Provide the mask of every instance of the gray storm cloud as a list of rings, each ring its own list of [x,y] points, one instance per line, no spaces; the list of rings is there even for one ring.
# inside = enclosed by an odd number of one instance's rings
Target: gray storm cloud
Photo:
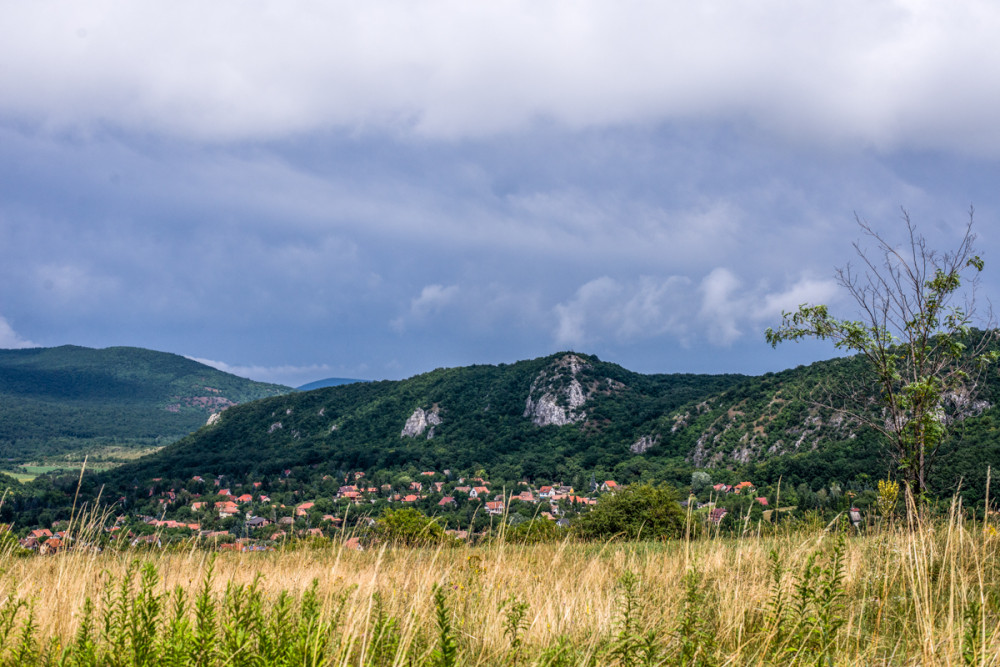
[[[5,37],[0,44],[0,114],[59,128],[87,128],[107,124],[213,141],[264,139],[338,126],[444,137],[472,136],[511,130],[542,118],[574,127],[702,118],[750,118],[775,131],[820,142],[851,140],[880,147],[908,145],[996,154],[1000,149],[1000,90],[994,84],[1000,72],[995,36],[1000,30],[1000,6],[989,2],[938,3],[903,0],[786,3],[777,0],[707,1],[694,3],[511,0],[485,4],[458,1],[334,3],[289,1],[248,4],[234,0],[130,3],[101,0],[94,2],[4,3]]]
[[[541,356],[566,346],[636,362],[636,371],[670,368],[758,371],[787,363],[763,343],[761,331],[803,301],[837,303],[832,268],[851,258],[855,210],[889,230],[906,204],[937,247],[947,247],[970,202],[980,208],[986,259],[1000,251],[990,233],[998,214],[1000,79],[1000,7],[987,2],[707,0],[698,3],[584,0],[471,2],[378,0],[360,3],[289,0],[0,2],[5,34],[0,43],[0,297],[0,348],[42,344],[130,344],[191,353],[246,375],[297,383],[325,373],[356,377],[400,376],[438,366]]]

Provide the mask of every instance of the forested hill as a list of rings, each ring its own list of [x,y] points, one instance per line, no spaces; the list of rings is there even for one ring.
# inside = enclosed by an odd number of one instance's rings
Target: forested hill
[[[178,355],[131,347],[97,349],[75,346],[0,351],[0,457],[16,463],[42,455],[89,452],[109,445],[135,447],[165,444],[184,436],[204,424],[209,415],[231,405],[293,391],[287,387],[256,382],[225,373]]]
[[[787,484],[874,479],[889,470],[884,450],[875,434],[809,400],[818,391],[834,391],[864,375],[866,367],[860,358],[841,358],[757,377],[733,375],[642,375],[579,353],[564,353],[508,365],[441,369],[403,381],[359,383],[279,396],[227,409],[219,420],[153,455],[114,471],[112,481],[124,485],[156,477],[182,484],[196,474],[259,479],[291,472],[301,482],[358,470],[382,477],[448,469],[460,473],[482,471],[495,480],[559,480],[581,487],[594,476],[624,483],[644,479],[685,481],[695,468],[709,468],[768,482],[783,478]],[[992,417],[997,390],[995,369],[976,406],[967,406],[960,432],[974,433],[974,445],[949,446],[941,457],[939,485],[945,488],[961,476],[985,475],[986,464],[1000,449]]]
[[[437,370],[405,380],[350,384],[272,398],[225,410],[219,423],[204,428],[155,455],[120,470],[125,478],[181,477],[199,474],[270,475],[289,468],[317,465],[316,470],[395,470],[411,467],[441,470],[483,468],[495,476],[508,478],[567,476],[599,466],[610,469],[644,447],[643,436],[654,435],[664,415],[749,381],[740,375],[642,375],[582,354],[566,353],[507,365],[483,365]],[[649,453],[653,456],[681,454],[670,443],[660,442]]]

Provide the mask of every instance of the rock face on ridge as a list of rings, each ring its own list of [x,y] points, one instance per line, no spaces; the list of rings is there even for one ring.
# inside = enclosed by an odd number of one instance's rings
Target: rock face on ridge
[[[585,390],[578,377],[581,371],[591,366],[573,353],[562,357],[551,366],[540,372],[531,385],[523,416],[530,417],[533,423],[538,426],[556,425],[561,426],[582,421],[586,418],[586,412],[578,409],[585,404],[591,392]]]
[[[654,435],[643,435],[634,443],[630,447],[630,452],[636,454],[642,454],[658,444],[660,440],[660,434]]]
[[[422,435],[427,431],[427,439],[433,438],[434,432],[434,427],[442,423],[439,406],[435,405],[426,411],[418,406],[407,420],[399,437],[417,437]]]

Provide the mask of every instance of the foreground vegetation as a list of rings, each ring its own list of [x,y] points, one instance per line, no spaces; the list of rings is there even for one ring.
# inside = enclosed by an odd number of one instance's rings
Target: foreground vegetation
[[[499,541],[479,546],[427,549],[382,547],[353,552],[338,542],[260,554],[212,554],[193,547],[162,552],[70,552],[22,558],[3,553],[0,592],[0,660],[3,664],[134,665],[146,664],[555,665],[760,665],[781,664],[990,665],[1000,663],[1000,539],[994,527],[965,519],[957,506],[949,517],[924,522],[911,520],[858,533],[840,523],[783,529],[769,535],[644,543],[556,543],[528,545]]]

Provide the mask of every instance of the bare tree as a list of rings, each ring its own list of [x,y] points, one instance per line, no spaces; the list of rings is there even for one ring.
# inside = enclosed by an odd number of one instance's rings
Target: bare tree
[[[901,214],[908,233],[908,247],[896,248],[864,219],[854,216],[869,244],[853,243],[860,261],[858,270],[849,265],[836,271],[837,282],[858,305],[858,320],[841,320],[831,317],[826,306],[803,304],[796,311],[784,313],[780,328],[766,330],[766,340],[774,346],[783,341],[811,338],[832,340],[837,348],[862,354],[873,372],[866,393],[855,392],[836,408],[881,433],[903,479],[916,495],[927,492],[928,472],[947,434],[949,402],[960,407],[972,403],[985,367],[998,360],[999,353],[991,348],[996,336],[991,317],[977,318],[975,298],[979,275],[985,265],[975,251],[974,212],[971,208],[961,241],[954,250],[942,253],[929,248],[904,209]],[[972,328],[978,323],[985,331]]]

